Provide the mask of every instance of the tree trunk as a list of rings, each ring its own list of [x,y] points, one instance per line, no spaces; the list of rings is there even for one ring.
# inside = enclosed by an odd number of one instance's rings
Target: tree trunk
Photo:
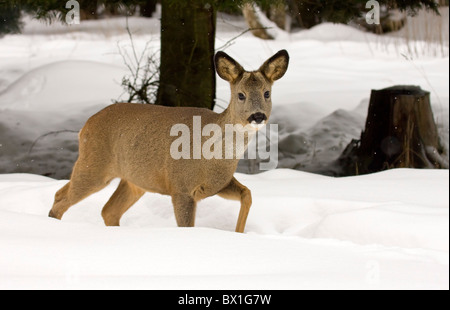
[[[254,4],[252,3],[245,3],[242,8],[242,11],[248,25],[251,30],[252,28],[252,34],[257,37],[263,39],[267,40],[269,39],[273,39],[273,37],[269,34],[268,33],[260,21],[255,10]]]
[[[299,27],[302,28],[306,28],[304,24],[302,19],[297,1],[298,0],[287,0],[286,2],[290,11],[290,15],[296,20]]]
[[[360,141],[352,141],[339,159],[344,168],[346,175],[370,173],[392,168],[448,168],[448,161],[440,156],[443,151],[439,142],[439,138],[429,100],[429,92],[423,90],[417,86],[395,86],[379,90],[372,90],[365,128],[361,135]]]
[[[269,15],[269,19],[275,23],[279,28],[284,30],[290,30],[288,29],[287,29],[286,16],[286,10],[285,3],[283,2],[278,2],[280,3],[275,3],[270,5]]]
[[[140,9],[140,15],[144,17],[152,17],[153,13],[157,10],[156,9],[157,0],[146,0],[145,3],[141,4]]]
[[[98,17],[97,11],[98,7],[98,1],[91,1],[83,0],[78,2],[80,2],[80,20],[90,20],[97,19]]]
[[[202,5],[194,0],[182,1],[162,0],[161,35],[161,49],[160,82],[157,99],[157,104],[168,106],[192,106],[213,109],[215,96],[214,46],[216,19],[216,13],[215,8],[208,4]]]
[[[312,9],[314,2],[309,3],[304,1],[296,0],[292,0],[291,2],[295,12],[297,21],[298,21],[300,27],[305,29],[309,29],[318,24],[321,23],[321,18],[319,14],[314,14]]]

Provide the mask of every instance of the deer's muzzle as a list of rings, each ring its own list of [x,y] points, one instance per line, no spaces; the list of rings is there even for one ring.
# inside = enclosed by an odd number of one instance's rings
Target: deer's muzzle
[[[267,120],[267,116],[263,113],[259,112],[253,114],[247,119],[249,123],[253,123],[260,124]]]

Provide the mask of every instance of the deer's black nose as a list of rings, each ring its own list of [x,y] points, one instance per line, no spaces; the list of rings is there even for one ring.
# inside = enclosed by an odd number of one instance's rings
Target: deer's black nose
[[[252,123],[253,121],[257,124],[259,124],[266,120],[267,120],[267,116],[264,113],[258,112],[253,114],[248,118],[249,123]]]

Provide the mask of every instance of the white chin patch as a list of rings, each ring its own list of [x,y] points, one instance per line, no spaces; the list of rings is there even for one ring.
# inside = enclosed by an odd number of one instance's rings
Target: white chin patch
[[[256,123],[256,121],[252,121],[250,124],[252,128],[256,129],[257,130],[261,129],[265,124],[266,121],[263,121],[259,124]]]

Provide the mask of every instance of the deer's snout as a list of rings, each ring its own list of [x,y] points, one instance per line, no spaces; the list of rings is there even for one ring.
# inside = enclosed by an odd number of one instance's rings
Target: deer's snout
[[[253,114],[248,118],[248,122],[251,123],[261,124],[262,122],[267,120],[267,116],[264,113],[258,112]]]

